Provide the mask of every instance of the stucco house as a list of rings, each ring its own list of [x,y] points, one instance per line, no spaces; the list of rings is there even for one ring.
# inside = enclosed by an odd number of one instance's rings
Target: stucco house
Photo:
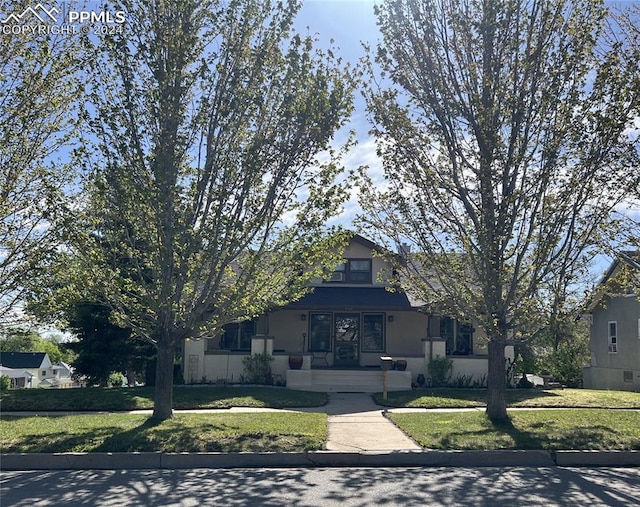
[[[611,265],[587,306],[586,318],[590,321],[590,346],[591,358],[590,365],[585,367],[583,371],[584,388],[624,390],[640,392],[640,283],[640,252],[621,252]]]
[[[2,374],[9,376],[12,380],[12,388],[24,388],[47,387],[63,388],[71,387],[75,384],[71,377],[71,368],[67,365],[63,363],[55,365],[52,364],[47,353],[41,352],[0,352],[0,367],[2,367]]]
[[[388,290],[390,278],[394,272],[393,267],[378,254],[380,247],[359,235],[354,235],[343,253],[343,260],[327,280],[314,280],[312,291],[297,301],[271,311],[254,320],[227,325],[221,336],[198,340],[186,340],[184,350],[184,378],[187,383],[212,382],[237,382],[243,372],[242,358],[253,353],[270,353],[274,358],[272,370],[275,383],[286,383],[287,388],[320,391],[382,391],[381,357],[391,357],[396,364],[396,368],[384,374],[388,391],[410,389],[420,376],[428,383],[429,377],[427,366],[431,359],[440,356],[450,357],[454,363],[452,378],[463,376],[480,384],[486,379],[487,361],[486,339],[473,320],[459,321],[448,316],[428,312],[423,304],[404,292]],[[293,355],[302,357],[300,370],[290,367],[288,358]],[[513,360],[513,346],[506,349],[506,356]],[[400,364],[406,361],[406,370],[400,370]]]

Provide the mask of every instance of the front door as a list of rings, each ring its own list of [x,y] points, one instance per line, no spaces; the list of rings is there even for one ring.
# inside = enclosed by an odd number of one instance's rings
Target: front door
[[[342,313],[335,313],[334,365],[339,366],[359,366],[359,361],[360,323],[360,318],[359,314]]]

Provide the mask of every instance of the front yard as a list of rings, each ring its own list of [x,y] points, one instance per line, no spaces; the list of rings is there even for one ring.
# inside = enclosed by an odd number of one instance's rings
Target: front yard
[[[153,387],[138,387],[134,388],[115,388],[49,389],[24,389],[0,392],[0,410],[5,411],[121,411],[152,409],[154,392]],[[321,406],[327,404],[327,397],[325,393],[295,391],[282,388],[258,387],[198,387],[176,386],[173,391],[174,409],[212,409],[236,407],[245,407],[296,408]]]
[[[640,409],[640,393],[623,391],[612,391],[577,389],[558,389],[550,390],[528,389],[507,389],[507,403],[509,407],[532,408],[595,408]],[[378,393],[373,396],[378,404],[389,407],[406,408],[469,408],[486,406],[486,389],[433,388],[435,389],[421,389],[410,391],[390,392],[386,401],[382,399],[382,394]]]
[[[485,390],[431,389],[388,394],[385,404],[390,407],[458,408],[479,407],[478,411],[458,413],[390,413],[388,417],[426,449],[605,449],[640,450],[640,393],[564,389],[551,391],[508,390],[508,402],[511,407],[532,408],[510,412],[511,422],[505,425],[493,425],[483,413]],[[322,408],[316,413],[295,412],[178,414],[171,420],[157,423],[144,415],[103,413],[48,416],[11,417],[0,413],[0,453],[28,452],[292,452],[324,449],[327,438],[327,418]],[[2,411],[117,411],[153,408],[153,393],[150,388],[118,389],[82,389],[56,390],[33,389],[2,392]],[[228,408],[232,406],[285,408],[320,407],[327,403],[327,394],[272,388],[245,387],[175,387],[174,392],[175,409]],[[382,394],[373,396],[382,405]],[[550,407],[554,410],[533,410],[540,407]]]
[[[514,411],[510,413],[511,421],[506,424],[494,424],[481,412],[447,413],[389,413],[388,417],[423,448],[446,450],[489,450],[512,449],[577,450],[640,450],[640,412],[636,410],[580,409],[551,409]]]

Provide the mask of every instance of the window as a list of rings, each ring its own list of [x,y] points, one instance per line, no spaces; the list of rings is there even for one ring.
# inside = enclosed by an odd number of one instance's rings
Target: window
[[[337,265],[328,282],[359,283],[372,283],[372,263],[371,259],[349,259]]]
[[[46,370],[42,370],[41,372],[41,376],[44,377],[46,376]]]
[[[462,355],[467,355],[472,354],[473,348],[472,344],[473,342],[473,333],[475,330],[472,325],[468,322],[464,322],[459,325],[458,332],[456,339],[456,348],[453,354]]]
[[[455,321],[450,317],[440,317],[440,338],[446,341],[446,354],[449,355],[453,353],[455,349],[455,345],[454,326]]]
[[[220,349],[233,350],[250,350],[251,346],[251,339],[255,334],[255,321],[246,321],[239,323],[231,323],[224,326],[223,333],[220,339]]]
[[[331,350],[331,313],[310,313],[309,324],[310,348],[311,352],[327,352]]]
[[[625,371],[627,370],[623,371],[623,382],[628,383],[633,383],[633,371]]]
[[[385,350],[384,331],[384,314],[378,313],[364,313],[363,319],[362,351],[371,352],[379,352]]]
[[[469,355],[473,353],[473,334],[475,330],[469,321],[460,323],[454,318],[445,316],[440,318],[440,337],[446,341],[446,355]]]
[[[617,353],[617,321],[609,321],[608,324],[608,353]]]

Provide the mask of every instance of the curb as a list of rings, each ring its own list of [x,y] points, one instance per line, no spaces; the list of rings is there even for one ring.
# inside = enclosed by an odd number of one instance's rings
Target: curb
[[[602,466],[631,467],[640,466],[640,451],[580,451],[508,450],[486,451],[447,451],[426,450],[422,451],[392,451],[358,452],[318,451],[294,453],[101,453],[40,453],[0,454],[0,470],[17,470],[144,469],[241,468],[336,467],[485,467],[524,466],[528,467],[583,466],[597,467]]]

